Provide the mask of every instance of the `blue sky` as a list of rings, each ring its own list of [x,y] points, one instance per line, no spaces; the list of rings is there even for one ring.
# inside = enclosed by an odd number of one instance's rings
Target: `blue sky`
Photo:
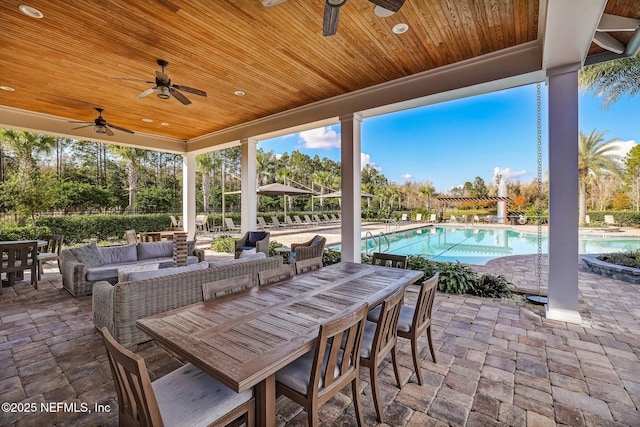
[[[362,161],[379,169],[390,181],[401,183],[407,181],[431,181],[439,192],[445,192],[479,176],[488,183],[493,180],[496,172],[511,180],[519,179],[523,183],[531,182],[537,173],[536,146],[536,85],[531,85],[483,95],[369,118],[362,123]],[[581,93],[579,100],[580,130],[587,134],[593,130],[606,131],[605,139],[620,140],[620,152],[622,156],[640,140],[640,97],[620,99],[607,110],[601,108],[601,100],[589,93]],[[259,142],[258,148],[278,154],[298,150],[311,156],[317,155],[340,161],[340,126],[336,125]],[[547,87],[542,84],[543,133],[543,169],[547,170]]]

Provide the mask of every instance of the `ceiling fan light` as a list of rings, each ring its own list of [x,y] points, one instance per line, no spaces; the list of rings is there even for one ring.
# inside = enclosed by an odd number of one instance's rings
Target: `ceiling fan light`
[[[105,134],[106,132],[106,126],[104,125],[95,125],[94,128],[95,132],[99,134]]]
[[[379,17],[387,17],[391,16],[396,13],[395,12],[387,9],[377,5],[374,8],[374,14]]]
[[[169,99],[170,97],[170,91],[168,87],[164,86],[159,86],[158,89],[157,97],[161,99]]]

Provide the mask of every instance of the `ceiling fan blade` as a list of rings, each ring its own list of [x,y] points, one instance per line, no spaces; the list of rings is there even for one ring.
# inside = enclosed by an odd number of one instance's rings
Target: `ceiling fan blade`
[[[93,124],[95,123],[90,123],[83,126],[81,126],[74,128],[71,129],[74,130],[84,128],[91,126],[95,125]]]
[[[173,83],[173,88],[183,91],[184,91],[197,95],[205,97],[207,97],[207,93],[204,91],[197,89],[185,86],[174,84]]]
[[[393,12],[397,12],[403,5],[405,1],[406,0],[368,0],[378,6]]]
[[[142,92],[135,97],[140,98],[142,98],[147,96],[157,90],[157,87],[152,87]]]
[[[325,4],[324,14],[323,21],[323,36],[329,36],[334,35],[337,31],[338,22],[339,16],[339,12],[341,7],[345,2],[337,4],[331,4],[331,0],[327,0]]]
[[[69,121],[66,123],[75,124],[93,124],[93,122],[79,121]]]
[[[156,79],[160,81],[161,82],[166,83],[169,81],[169,77],[167,75],[160,71],[156,71]]]
[[[170,90],[171,94],[179,101],[183,104],[186,105],[192,104],[190,103],[192,102],[181,93],[173,87],[171,87]]]
[[[128,129],[121,127],[110,124],[107,124],[107,126],[118,130],[124,132],[132,134],[134,134],[134,132]]]
[[[114,136],[114,134],[112,130],[110,129],[109,125],[106,125],[105,127],[105,131],[106,135],[110,136]]]

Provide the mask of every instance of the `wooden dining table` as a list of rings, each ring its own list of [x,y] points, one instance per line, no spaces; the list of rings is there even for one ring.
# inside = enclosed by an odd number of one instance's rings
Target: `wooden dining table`
[[[256,418],[259,426],[275,426],[275,372],[313,348],[321,324],[347,310],[354,309],[364,301],[372,307],[377,305],[399,288],[404,288],[420,279],[423,272],[347,262],[342,262],[300,275],[279,284],[251,288],[237,293],[179,308],[136,321],[138,327],[167,349],[211,375],[238,393],[254,387],[256,402]]]

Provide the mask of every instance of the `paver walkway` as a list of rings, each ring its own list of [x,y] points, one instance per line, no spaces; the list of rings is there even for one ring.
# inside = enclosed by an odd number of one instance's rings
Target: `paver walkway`
[[[439,426],[454,425],[483,426],[640,426],[640,287],[580,271],[580,312],[584,323],[578,325],[546,320],[542,308],[515,300],[499,300],[438,293],[434,304],[433,325],[437,362],[433,364],[424,338],[421,354],[425,385],[418,387],[413,373],[409,343],[404,339],[399,344],[400,374],[403,386],[400,391],[394,384],[393,371],[388,361],[380,367],[382,395],[387,426]],[[103,345],[91,321],[91,297],[73,298],[62,288],[60,274],[48,269],[36,292],[27,282],[3,290],[0,300],[0,402],[37,403],[35,413],[0,411],[0,425],[31,426],[61,425],[66,426],[117,425],[116,396]],[[356,425],[348,387],[320,409],[322,426],[348,426]],[[535,281],[535,255],[494,260],[487,268],[516,280]],[[135,351],[146,359],[153,380],[180,366],[180,362],[151,341],[137,347]],[[306,426],[306,414],[295,404],[281,397],[277,405],[279,426]],[[365,423],[377,426],[367,374],[363,369],[361,377]],[[40,410],[40,402],[78,404],[76,408],[51,407],[59,412]],[[110,406],[110,412],[93,412],[94,403]],[[415,288],[407,292],[407,303],[415,302]],[[92,412],[82,412],[82,403]]]

